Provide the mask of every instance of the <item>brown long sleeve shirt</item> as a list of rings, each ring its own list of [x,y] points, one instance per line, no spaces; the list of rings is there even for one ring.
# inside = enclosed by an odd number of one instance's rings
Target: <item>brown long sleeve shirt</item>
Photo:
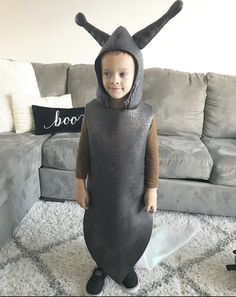
[[[158,188],[159,180],[159,156],[158,151],[157,128],[157,123],[155,117],[152,122],[149,130],[146,148],[145,163],[145,188]],[[85,116],[82,123],[80,140],[79,145],[76,162],[76,177],[80,179],[86,179],[87,175],[89,172],[90,166],[88,134]],[[117,99],[111,104],[115,108],[120,108],[121,101],[120,103]]]

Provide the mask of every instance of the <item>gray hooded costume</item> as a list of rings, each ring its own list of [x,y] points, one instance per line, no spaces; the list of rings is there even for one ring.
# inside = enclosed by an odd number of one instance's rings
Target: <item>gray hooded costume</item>
[[[153,38],[164,25],[182,9],[182,1],[176,1],[162,18],[131,37],[127,30],[121,26],[116,29],[111,36],[99,30],[87,22],[85,15],[77,13],[75,20],[78,25],[82,26],[98,41],[102,48],[95,62],[95,69],[98,81],[97,92],[97,98],[89,102],[85,108],[85,117],[87,126],[90,152],[90,170],[87,181],[87,187],[90,199],[89,206],[84,215],[84,235],[86,244],[91,255],[100,268],[117,282],[121,284],[124,279],[142,255],[150,239],[153,225],[152,215],[144,210],[145,156],[147,137],[155,113],[151,105],[142,101],[143,85],[143,62],[141,50]],[[101,68],[101,58],[105,53],[118,50],[129,53],[134,59],[136,72],[132,88],[124,102],[124,109],[118,109],[110,107],[110,98],[103,86]]]

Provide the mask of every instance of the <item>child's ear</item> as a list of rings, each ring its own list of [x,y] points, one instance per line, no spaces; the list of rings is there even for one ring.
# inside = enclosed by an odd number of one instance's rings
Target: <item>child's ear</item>
[[[145,28],[141,30],[131,37],[133,38],[133,39],[140,49],[143,49],[155,36],[164,26],[167,22],[178,14],[181,10],[183,6],[183,2],[180,0],[176,0],[172,5],[166,13],[159,19]]]

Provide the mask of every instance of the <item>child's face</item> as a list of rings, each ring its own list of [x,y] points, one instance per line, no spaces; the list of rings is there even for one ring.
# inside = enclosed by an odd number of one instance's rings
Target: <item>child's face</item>
[[[104,87],[107,93],[114,99],[120,99],[126,96],[132,87],[135,73],[135,66],[134,61],[131,55],[122,52],[118,53],[114,52],[111,52],[104,55],[102,59],[102,79]]]

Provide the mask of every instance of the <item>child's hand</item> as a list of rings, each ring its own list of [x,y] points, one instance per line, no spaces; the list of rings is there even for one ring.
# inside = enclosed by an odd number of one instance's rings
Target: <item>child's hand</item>
[[[80,179],[77,179],[76,194],[76,200],[77,202],[82,208],[87,209],[89,205],[89,196],[87,190],[85,186],[84,180]]]
[[[145,210],[150,213],[155,213],[157,209],[157,189],[155,188],[149,188],[145,190],[144,199],[145,206]]]

